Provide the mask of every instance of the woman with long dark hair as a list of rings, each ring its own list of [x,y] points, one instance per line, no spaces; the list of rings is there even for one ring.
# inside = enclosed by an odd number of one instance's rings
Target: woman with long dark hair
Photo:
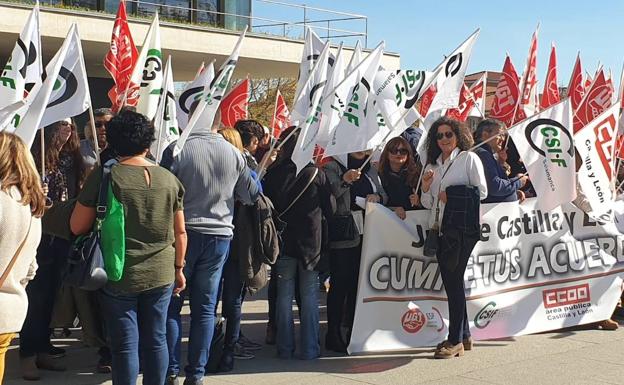
[[[448,300],[449,314],[449,324],[448,339],[439,345],[434,353],[434,358],[450,358],[463,355],[465,350],[472,350],[472,345],[466,309],[464,274],[470,254],[479,237],[479,201],[487,196],[487,186],[481,161],[475,153],[468,151],[473,143],[472,137],[465,126],[457,121],[443,117],[433,123],[427,135],[427,162],[422,181],[422,205],[431,210],[429,222],[432,229],[438,229],[441,237],[436,255]],[[429,237],[435,232],[431,231]]]
[[[414,160],[411,147],[407,141],[401,137],[395,137],[386,144],[380,158],[378,169],[382,184],[388,196],[388,200],[386,206],[394,210],[401,219],[405,219],[405,211],[414,209],[419,204],[419,198],[415,191],[420,173],[420,169]]]
[[[64,351],[52,346],[50,340],[50,325],[56,294],[61,285],[62,274],[70,245],[69,241],[48,235],[43,235],[37,253],[38,273],[27,289],[29,304],[27,316],[20,335],[20,350],[22,377],[28,380],[39,380],[39,369],[62,371],[66,368],[56,360],[52,360],[52,356],[62,356]],[[47,199],[50,204],[75,198],[79,192],[85,169],[80,151],[80,143],[75,126],[69,118],[52,124],[37,133],[32,150],[33,156],[38,169],[42,169],[42,162],[46,171],[42,181],[48,186]],[[40,142],[43,130],[45,149],[43,159]]]

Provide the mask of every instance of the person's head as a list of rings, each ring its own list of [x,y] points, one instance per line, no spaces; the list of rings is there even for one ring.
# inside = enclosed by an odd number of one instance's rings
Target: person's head
[[[94,118],[94,123],[97,136],[98,146],[101,150],[107,147],[106,137],[106,125],[112,118],[114,114],[110,108],[100,108],[93,111]],[[93,136],[90,124],[88,121],[84,128],[84,132],[85,138],[93,142]]]
[[[41,184],[41,179],[38,173],[32,156],[22,140],[14,134],[0,132],[0,189],[7,193],[11,187],[15,186],[19,191],[21,195],[20,203],[30,206],[31,212],[34,216],[39,217],[43,215],[45,208],[45,196]]]
[[[417,167],[413,157],[411,146],[407,140],[402,137],[396,137],[388,141],[381,154],[378,167],[380,175],[384,175],[386,173],[391,171],[396,172],[403,170],[406,170],[410,179],[417,171]]]
[[[227,127],[229,128],[224,128],[219,131],[219,132],[224,138],[224,139],[230,143],[240,151],[243,152],[244,149],[243,146],[240,134],[239,133],[236,129],[231,128]]]
[[[271,141],[272,137],[271,134],[271,130],[266,126],[262,126],[264,135],[263,135],[262,139],[259,144],[259,147],[264,148],[269,148]]]
[[[483,119],[478,125],[475,132],[474,137],[476,143],[481,143],[490,140],[487,144],[491,148],[493,152],[497,152],[501,150],[503,146],[504,142],[504,134],[503,136],[504,124],[496,119]],[[495,139],[491,139],[492,137],[496,137]]]
[[[154,139],[154,128],[151,122],[142,114],[135,112],[126,110],[121,112],[110,120],[107,125],[106,134],[108,145],[118,156],[134,156],[144,154],[149,148]]]
[[[438,157],[441,153],[447,158],[456,147],[464,151],[472,148],[473,140],[466,126],[455,120],[443,117],[435,121],[431,126],[427,134],[427,162],[431,164],[435,164]]]
[[[76,128],[71,119],[68,118],[51,124],[43,128],[45,151],[45,165],[47,170],[52,171],[57,169],[61,153],[71,154],[77,162],[81,158],[80,149],[80,140]],[[41,167],[41,148],[40,144],[41,136],[41,130],[39,130],[36,135],[32,148],[32,152],[37,166]]]
[[[234,128],[239,131],[241,136],[244,148],[252,154],[255,154],[259,145],[260,141],[262,141],[264,137],[264,130],[261,124],[255,120],[240,120],[235,123]]]
[[[282,132],[275,148],[280,148],[276,161],[270,166],[274,166],[288,160],[292,158],[292,155],[297,142],[300,131],[298,130],[293,134],[291,135],[292,132],[297,129],[297,126],[290,126]]]

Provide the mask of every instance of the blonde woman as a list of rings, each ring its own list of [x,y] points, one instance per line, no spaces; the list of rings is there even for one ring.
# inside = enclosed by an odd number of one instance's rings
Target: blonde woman
[[[28,303],[26,288],[28,281],[33,279],[37,266],[35,255],[41,236],[41,219],[45,206],[45,197],[40,181],[40,177],[36,170],[32,156],[22,141],[16,135],[0,132],[0,308],[12,310],[0,312],[0,383],[2,383],[4,368],[5,353],[12,339],[21,329],[27,313]]]

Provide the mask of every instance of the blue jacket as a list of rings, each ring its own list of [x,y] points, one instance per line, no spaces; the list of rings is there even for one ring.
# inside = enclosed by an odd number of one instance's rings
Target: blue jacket
[[[489,145],[485,144],[473,151],[478,155],[482,162],[487,183],[488,195],[482,202],[483,203],[511,202],[517,200],[517,191],[521,186],[521,182],[518,177],[509,179],[502,167],[495,158]]]

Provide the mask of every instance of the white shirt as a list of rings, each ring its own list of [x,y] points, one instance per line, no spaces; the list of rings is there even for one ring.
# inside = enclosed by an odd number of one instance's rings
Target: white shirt
[[[472,152],[465,151],[460,154],[461,150],[456,148],[445,162],[442,161],[442,154],[437,159],[435,165],[429,164],[425,167],[425,173],[430,170],[434,171],[433,179],[430,188],[428,192],[423,192],[421,196],[421,203],[426,208],[431,209],[429,220],[429,226],[433,225],[435,221],[436,206],[438,203],[438,196],[440,191],[445,191],[448,186],[459,185],[468,185],[478,187],[481,200],[485,199],[488,195],[487,186],[482,163],[478,155]],[[445,204],[440,202],[440,206],[439,222],[443,217]]]

